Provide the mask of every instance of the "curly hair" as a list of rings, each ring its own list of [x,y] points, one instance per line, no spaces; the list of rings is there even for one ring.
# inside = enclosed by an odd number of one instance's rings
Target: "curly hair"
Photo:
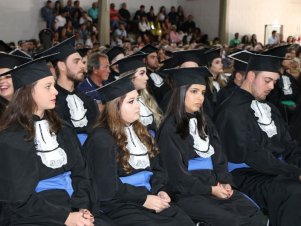
[[[117,145],[120,149],[121,153],[117,154],[117,158],[116,161],[121,164],[123,170],[127,173],[131,173],[133,169],[128,162],[130,155],[130,151],[126,148],[127,142],[127,137],[124,130],[125,124],[121,117],[120,110],[122,104],[126,96],[125,94],[124,96],[116,98],[113,100],[105,104],[105,107],[103,112],[96,122],[95,127],[104,127],[108,128],[113,136],[116,140]],[[149,133],[146,127],[144,126],[138,120],[134,122],[133,121],[132,125],[135,132],[142,143],[147,147],[149,158],[153,158],[159,154],[159,150],[155,145],[154,139],[152,137]]]

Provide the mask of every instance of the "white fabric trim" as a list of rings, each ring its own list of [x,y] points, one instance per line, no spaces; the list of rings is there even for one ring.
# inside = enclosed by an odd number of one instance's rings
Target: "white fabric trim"
[[[190,134],[193,138],[194,142],[194,145],[193,146],[195,151],[200,157],[204,158],[208,158],[214,154],[214,149],[210,144],[209,136],[208,136],[204,139],[202,139],[199,135],[197,125],[197,119],[195,118],[191,118],[189,121],[189,130]]]
[[[147,107],[144,101],[140,96],[138,100],[140,107],[140,117],[139,121],[145,126],[151,125],[153,122],[153,114],[151,110]]]
[[[87,111],[84,107],[84,103],[77,95],[73,94],[72,95],[68,95],[66,99],[69,110],[71,117],[71,121],[74,126],[74,127],[78,128],[79,127],[83,127],[87,126],[88,122],[86,115],[85,115]]]
[[[284,95],[289,95],[293,94],[293,91],[291,87],[291,82],[289,77],[285,75],[283,75],[281,76],[283,83],[283,88],[282,88]]]
[[[265,132],[269,138],[277,134],[277,129],[273,120],[272,121],[271,112],[271,108],[268,104],[259,102],[260,101],[254,100],[253,100],[251,104],[251,108],[254,110],[254,114],[258,119],[257,121],[259,126],[261,129],[261,130]]]
[[[127,143],[126,147],[129,151],[130,153],[129,164],[135,169],[144,169],[150,166],[150,162],[147,149],[146,147],[140,140],[136,134],[132,126],[132,125],[128,127],[125,127],[125,131],[127,138]]]
[[[153,72],[150,74],[150,77],[153,81],[155,86],[157,87],[161,87],[164,83],[164,81],[161,76]]]
[[[67,156],[65,152],[62,148],[60,148],[58,143],[57,140],[56,134],[52,133],[51,135],[49,128],[49,125],[47,120],[43,120],[35,122],[35,138],[34,140],[37,152],[37,155],[41,157],[42,163],[46,166],[53,169],[59,168],[66,164],[67,164]]]

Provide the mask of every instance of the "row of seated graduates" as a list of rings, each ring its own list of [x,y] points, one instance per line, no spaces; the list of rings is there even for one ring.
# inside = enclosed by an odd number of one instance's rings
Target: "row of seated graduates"
[[[155,73],[155,76],[154,74],[149,76],[151,79],[148,80],[153,83],[155,88],[154,89],[162,87],[163,80],[160,76],[160,75]],[[188,56],[188,57],[181,58],[180,56],[181,59],[187,58],[181,63],[189,62],[193,62],[197,61],[198,62],[204,58],[203,55],[201,58],[201,54],[196,54],[196,52],[192,51],[193,52],[194,52],[193,54],[189,53]],[[154,47],[149,46],[146,48],[152,48],[152,49],[148,54],[145,48],[144,52],[143,50],[139,57],[135,59],[137,63],[137,59],[142,56],[143,57],[150,55],[152,54],[150,53],[155,53],[156,49]],[[75,52],[70,52],[70,47],[69,50],[65,51],[65,55],[61,56],[59,57],[61,58],[54,59],[54,61],[58,61],[62,60],[68,56],[68,54],[72,54]],[[82,116],[79,112],[79,118],[75,117],[71,118],[71,123],[75,126],[77,119],[82,119],[83,113]],[[211,51],[206,51],[202,50],[201,52],[206,52],[207,55],[214,54],[217,56],[219,55],[217,50]],[[81,105],[77,103],[72,104],[77,106],[81,106]],[[76,100],[76,98],[70,98],[75,102]],[[185,55],[184,52],[181,52],[182,56]],[[79,129],[79,132],[81,132],[85,130]],[[160,94],[160,92],[156,92],[156,90],[154,93]],[[47,54],[51,53],[51,51],[48,51]],[[126,73],[126,70],[129,70],[129,68],[126,68],[125,71]],[[156,99],[160,101],[161,100],[157,97]],[[216,57],[212,59],[215,59],[220,57]],[[68,107],[70,105],[73,105],[68,103]],[[155,71],[151,71],[152,74]],[[71,93],[68,93],[68,95],[71,95]],[[71,113],[71,109],[70,112],[70,114],[72,117]],[[129,65],[127,61],[127,66]],[[162,75],[164,76],[164,72]],[[158,95],[159,97],[161,96],[159,95]],[[70,122],[70,117],[69,120]],[[155,51],[153,50],[155,49]],[[43,54],[45,54],[44,52]],[[142,66],[141,64],[140,66]],[[159,88],[158,90],[160,90]],[[163,93],[165,93],[164,91]],[[73,116],[75,116],[74,114]],[[85,121],[84,119],[83,121]],[[80,122],[79,124],[81,124]],[[81,127],[83,127],[82,125]],[[187,55],[187,52],[186,53]],[[195,59],[192,59],[193,58]],[[174,65],[174,62],[173,63]],[[122,66],[121,67],[122,69]]]

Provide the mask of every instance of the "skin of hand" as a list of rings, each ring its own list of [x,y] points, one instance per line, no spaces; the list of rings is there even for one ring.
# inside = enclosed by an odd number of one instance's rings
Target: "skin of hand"
[[[228,198],[228,194],[227,190],[220,185],[220,184],[219,182],[216,186],[212,186],[212,195],[219,198],[223,199],[227,199]]]
[[[233,194],[234,191],[233,190],[230,184],[220,184],[220,186],[222,186],[228,193],[228,198],[230,198]]]
[[[80,212],[71,212],[68,217],[66,221],[65,220],[65,225],[68,226],[94,226],[94,223],[89,219],[85,219],[84,216],[85,216],[84,213]],[[94,219],[93,220],[94,222]]]
[[[169,196],[166,192],[162,191],[161,191],[156,195],[158,196],[162,199],[169,203],[171,202],[171,200]]]
[[[142,205],[146,208],[150,209],[155,210],[156,213],[158,213],[169,207],[170,207],[169,203],[165,200],[159,197],[160,196],[152,195],[147,195],[147,198],[144,204]]]

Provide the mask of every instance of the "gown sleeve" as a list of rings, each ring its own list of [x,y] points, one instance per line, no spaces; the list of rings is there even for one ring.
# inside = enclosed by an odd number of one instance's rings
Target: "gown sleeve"
[[[116,156],[117,150],[117,145],[115,140],[109,132],[109,131],[103,128],[97,128],[89,135],[87,140],[84,146],[84,151],[90,171],[90,175],[92,180],[96,196],[98,202],[115,200],[120,201],[128,201],[136,203],[142,206],[145,201],[148,194],[148,190],[143,187],[137,187],[127,184],[123,184],[119,178],[117,166]]]
[[[35,192],[35,187],[37,186],[39,178],[36,156],[34,152],[34,145],[32,141],[25,142],[24,140],[25,133],[21,132],[2,132],[0,136],[1,155],[0,162],[0,198],[1,202],[6,203],[6,207],[10,209],[18,216],[25,219],[28,217],[38,216],[43,218],[50,222],[58,224],[63,224],[69,215],[70,209],[62,206],[57,206],[44,199],[40,194]]]
[[[297,179],[301,173],[300,169],[294,166],[278,160],[269,150],[259,143],[258,135],[249,123],[250,119],[248,121],[248,114],[243,114],[243,112],[235,112],[226,109],[217,116],[216,121],[216,126],[219,133],[221,137],[222,145],[227,154],[229,161],[237,163],[245,163],[254,169],[258,171],[263,173],[272,175],[287,174],[291,175]]]
[[[203,184],[198,178],[188,171],[187,164],[183,158],[181,154],[181,148],[185,148],[183,142],[181,142],[181,138],[177,135],[173,126],[171,126],[167,121],[161,128],[158,135],[158,144],[160,151],[160,156],[162,160],[163,166],[168,172],[168,176],[172,182],[173,189],[176,193],[185,194],[193,194],[210,195],[212,190],[211,186]]]

